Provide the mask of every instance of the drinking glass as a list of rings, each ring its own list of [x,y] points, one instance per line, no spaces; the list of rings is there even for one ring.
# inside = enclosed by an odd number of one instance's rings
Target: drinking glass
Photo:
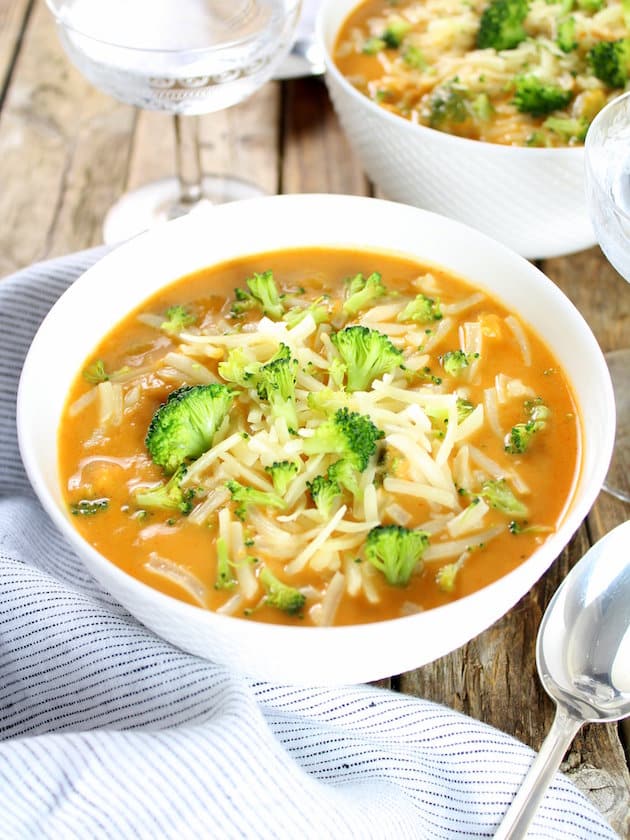
[[[168,112],[174,116],[176,176],[150,184],[123,196],[107,214],[104,227],[105,242],[119,241],[146,229],[159,221],[185,214],[202,202],[219,203],[262,194],[258,187],[235,177],[202,175],[198,138],[198,115],[225,109],[246,99],[268,81],[290,50],[302,0],[45,0],[55,18],[61,43],[72,62],[94,86],[123,102],[141,108]]]
[[[585,143],[585,178],[588,204],[592,221],[601,249],[611,264],[625,280],[630,281],[630,93],[626,93],[610,102],[596,117],[589,128]],[[613,383],[617,408],[617,433],[613,458],[604,486],[607,491],[624,501],[630,501],[630,347],[605,354]]]

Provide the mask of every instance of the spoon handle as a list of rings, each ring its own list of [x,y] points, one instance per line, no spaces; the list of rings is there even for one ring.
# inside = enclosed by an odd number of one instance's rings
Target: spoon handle
[[[564,707],[558,707],[553,723],[538,753],[530,767],[518,791],[494,836],[495,840],[523,840],[540,803],[565,753],[584,721],[575,718]]]

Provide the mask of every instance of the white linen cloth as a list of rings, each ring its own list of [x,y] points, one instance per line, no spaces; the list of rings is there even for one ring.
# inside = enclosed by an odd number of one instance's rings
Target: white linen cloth
[[[141,626],[88,575],[38,504],[21,467],[15,429],[15,398],[22,361],[35,330],[55,298],[104,251],[99,249],[31,267],[0,282],[0,833],[2,840],[29,838],[116,838],[295,838],[315,840],[490,837],[531,761],[532,751],[505,734],[433,703],[366,686],[313,690],[255,683],[172,647]],[[615,838],[602,817],[568,780],[558,774],[528,836],[537,840]],[[95,290],[94,305],[105,290]]]

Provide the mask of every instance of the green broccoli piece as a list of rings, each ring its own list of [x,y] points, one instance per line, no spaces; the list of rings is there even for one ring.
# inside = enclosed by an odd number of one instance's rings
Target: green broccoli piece
[[[363,43],[362,52],[367,55],[375,55],[385,49],[386,45],[384,40],[379,37],[370,37]]]
[[[452,351],[447,351],[439,358],[445,372],[451,376],[456,377],[478,357],[478,353],[467,353],[460,349]]]
[[[165,319],[160,326],[163,331],[173,335],[180,333],[188,327],[194,324],[196,320],[194,316],[187,311],[182,305],[176,305],[167,309],[165,315]]]
[[[106,371],[103,359],[97,359],[82,371],[82,375],[85,380],[92,384],[96,384],[109,380],[109,375]]]
[[[354,464],[350,461],[346,459],[342,459],[332,464],[328,469],[327,474],[328,478],[340,487],[346,489],[354,496],[358,496],[360,492],[359,482],[358,478],[359,474]]]
[[[630,65],[630,38],[622,38],[614,41],[602,41],[594,45],[587,54],[587,59],[595,76],[611,88],[623,88],[628,80]]]
[[[332,410],[348,406],[351,396],[344,391],[340,391],[325,387],[320,390],[311,392],[307,396],[307,406],[313,410],[318,411],[328,416]]]
[[[506,437],[504,449],[510,454],[522,454],[527,451],[531,443],[533,436],[544,428],[551,412],[539,397],[535,400],[531,401],[526,401],[525,408],[529,414],[529,419],[527,422],[516,424],[511,430]]]
[[[271,475],[274,489],[279,496],[284,497],[289,485],[298,472],[298,467],[295,462],[284,460],[285,461],[275,462],[269,466],[265,467],[265,471]]]
[[[471,108],[476,117],[483,122],[490,120],[495,110],[488,95],[485,93],[479,93],[472,102]]]
[[[217,557],[216,576],[214,587],[216,589],[231,589],[236,585],[237,581],[232,572],[232,565],[230,560],[226,540],[222,537],[218,537],[216,541],[216,553]]]
[[[434,321],[440,321],[443,317],[439,299],[434,299],[423,294],[419,294],[411,301],[406,306],[397,316],[397,320],[402,322],[413,321],[423,323],[428,323]]]
[[[191,489],[183,490],[180,485],[186,471],[185,466],[180,466],[173,474],[168,481],[150,488],[139,489],[134,492],[134,501],[137,506],[144,509],[154,509],[177,510],[186,515],[191,512],[195,491]]]
[[[211,448],[214,435],[231,408],[235,393],[226,385],[215,383],[204,385],[184,386],[171,393],[166,402],[159,407],[154,414],[149,426],[145,441],[148,450],[154,462],[162,467],[167,474],[173,474],[180,465],[195,459]]]
[[[476,43],[479,49],[493,48],[498,51],[513,49],[526,39],[527,34],[523,25],[529,11],[529,0],[493,0],[482,12]]]
[[[277,493],[258,490],[249,486],[245,486],[234,480],[229,480],[226,485],[232,496],[232,500],[238,504],[235,513],[239,519],[244,519],[248,506],[273,507],[279,509],[283,509],[287,506],[285,502]]]
[[[369,308],[376,300],[386,294],[387,290],[382,281],[381,274],[374,272],[366,278],[360,273],[347,280],[347,296],[342,308],[344,313],[352,315],[363,309]]]
[[[312,499],[317,509],[323,518],[327,519],[331,516],[341,495],[341,489],[338,483],[329,476],[319,475],[314,478],[312,482],[307,482],[307,486],[311,494]]]
[[[577,48],[578,43],[575,36],[576,25],[575,18],[571,16],[561,21],[558,25],[557,29],[556,42],[561,50],[566,53],[571,52]]]
[[[453,82],[447,84],[435,89],[430,99],[430,109],[428,117],[430,126],[439,130],[449,130],[449,126],[464,122],[471,117],[469,95],[467,89]]]
[[[346,328],[332,335],[331,340],[339,353],[347,371],[347,390],[352,391],[367,390],[374,379],[402,365],[402,352],[394,346],[388,337],[376,330],[372,330],[364,326],[355,325]]]
[[[77,502],[70,504],[70,511],[73,516],[91,516],[108,509],[109,505],[109,499],[102,497],[104,498],[92,499],[82,499]]]
[[[411,24],[400,18],[391,18],[381,37],[387,47],[394,49],[400,47],[404,38],[411,29]]]
[[[605,4],[605,0],[577,0],[577,4],[580,9],[594,13],[601,10]]]
[[[442,591],[448,594],[452,594],[455,588],[457,576],[463,565],[463,557],[460,557],[458,560],[447,564],[439,568],[435,578],[438,588]]]
[[[270,571],[268,567],[263,566],[259,574],[259,579],[266,593],[263,600],[264,604],[281,610],[291,615],[295,615],[301,611],[304,606],[306,599],[303,593],[297,589],[281,581]]]
[[[262,274],[256,273],[245,281],[249,290],[244,290],[239,288],[235,289],[235,300],[232,306],[232,314],[238,317],[248,310],[255,308],[261,308],[264,314],[277,320],[281,319],[284,313],[282,299],[275,282],[272,271],[268,270]]]
[[[524,75],[515,78],[515,94],[513,102],[518,111],[537,117],[547,115],[553,111],[563,109],[571,100],[573,95],[571,91],[564,90],[557,86],[544,81],[533,75]]]
[[[489,506],[502,512],[519,518],[523,518],[527,516],[527,508],[515,495],[506,480],[502,479],[489,479],[483,482],[479,495],[489,504]]]
[[[309,313],[317,325],[329,321],[329,309],[326,296],[322,296],[309,305],[303,307],[297,306],[291,308],[283,315],[283,319],[287,324],[290,329],[300,323]]]
[[[405,64],[412,69],[424,71],[428,68],[428,64],[420,48],[414,45],[407,45],[402,56],[402,57]]]
[[[411,530],[395,525],[376,526],[368,533],[364,550],[366,558],[373,566],[383,573],[388,583],[393,586],[407,586],[414,571],[421,571],[423,565],[422,556],[429,542],[429,536],[427,532],[420,530]]]
[[[347,460],[358,470],[362,472],[367,466],[370,458],[376,451],[376,441],[384,437],[384,433],[376,428],[369,417],[350,411],[345,407],[337,410],[333,416],[325,421],[317,427],[313,435],[304,439],[304,452],[308,455],[323,453],[340,455]]]
[[[239,385],[246,388],[252,387],[255,375],[262,365],[247,355],[241,347],[235,347],[229,351],[228,355],[226,360],[219,363],[218,368],[219,375],[225,380]]]
[[[456,401],[457,410],[458,418],[458,423],[460,423],[470,415],[473,411],[475,407],[471,401],[458,397]]]
[[[287,345],[281,344],[278,353],[268,362],[260,367],[256,376],[258,397],[269,401],[272,419],[284,418],[290,431],[297,431],[298,423],[295,396],[296,377],[298,364],[296,359],[291,358],[290,349]]]
[[[543,127],[559,135],[566,144],[572,141],[582,143],[585,139],[590,124],[588,120],[584,118],[570,118],[554,117],[552,116],[547,118],[543,124]]]

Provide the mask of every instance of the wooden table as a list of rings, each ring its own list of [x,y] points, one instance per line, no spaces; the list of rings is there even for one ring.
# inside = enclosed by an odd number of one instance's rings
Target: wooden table
[[[32,0],[0,0],[0,277],[42,259],[100,244],[102,224],[107,208],[126,190],[174,171],[171,123],[167,115],[135,111],[94,90],[72,67],[59,46],[54,26],[43,2]],[[391,688],[441,702],[493,725],[538,749],[551,721],[553,708],[535,676],[534,645],[539,621],[547,603],[568,569],[597,538],[628,517],[630,507],[602,493],[578,534],[538,585],[504,618],[460,650],[428,666],[392,679]],[[236,173],[261,185],[271,193],[333,192],[369,195],[372,189],[347,145],[320,80],[310,79],[269,84],[245,104],[201,120],[205,171]],[[616,274],[596,248],[568,257],[545,261],[540,267],[562,288],[586,317],[604,351],[630,344],[630,287]],[[623,745],[624,733],[616,725],[585,726],[567,755],[562,769],[594,801],[622,838],[630,838],[630,777]],[[630,746],[630,730],[625,730],[626,751]]]

